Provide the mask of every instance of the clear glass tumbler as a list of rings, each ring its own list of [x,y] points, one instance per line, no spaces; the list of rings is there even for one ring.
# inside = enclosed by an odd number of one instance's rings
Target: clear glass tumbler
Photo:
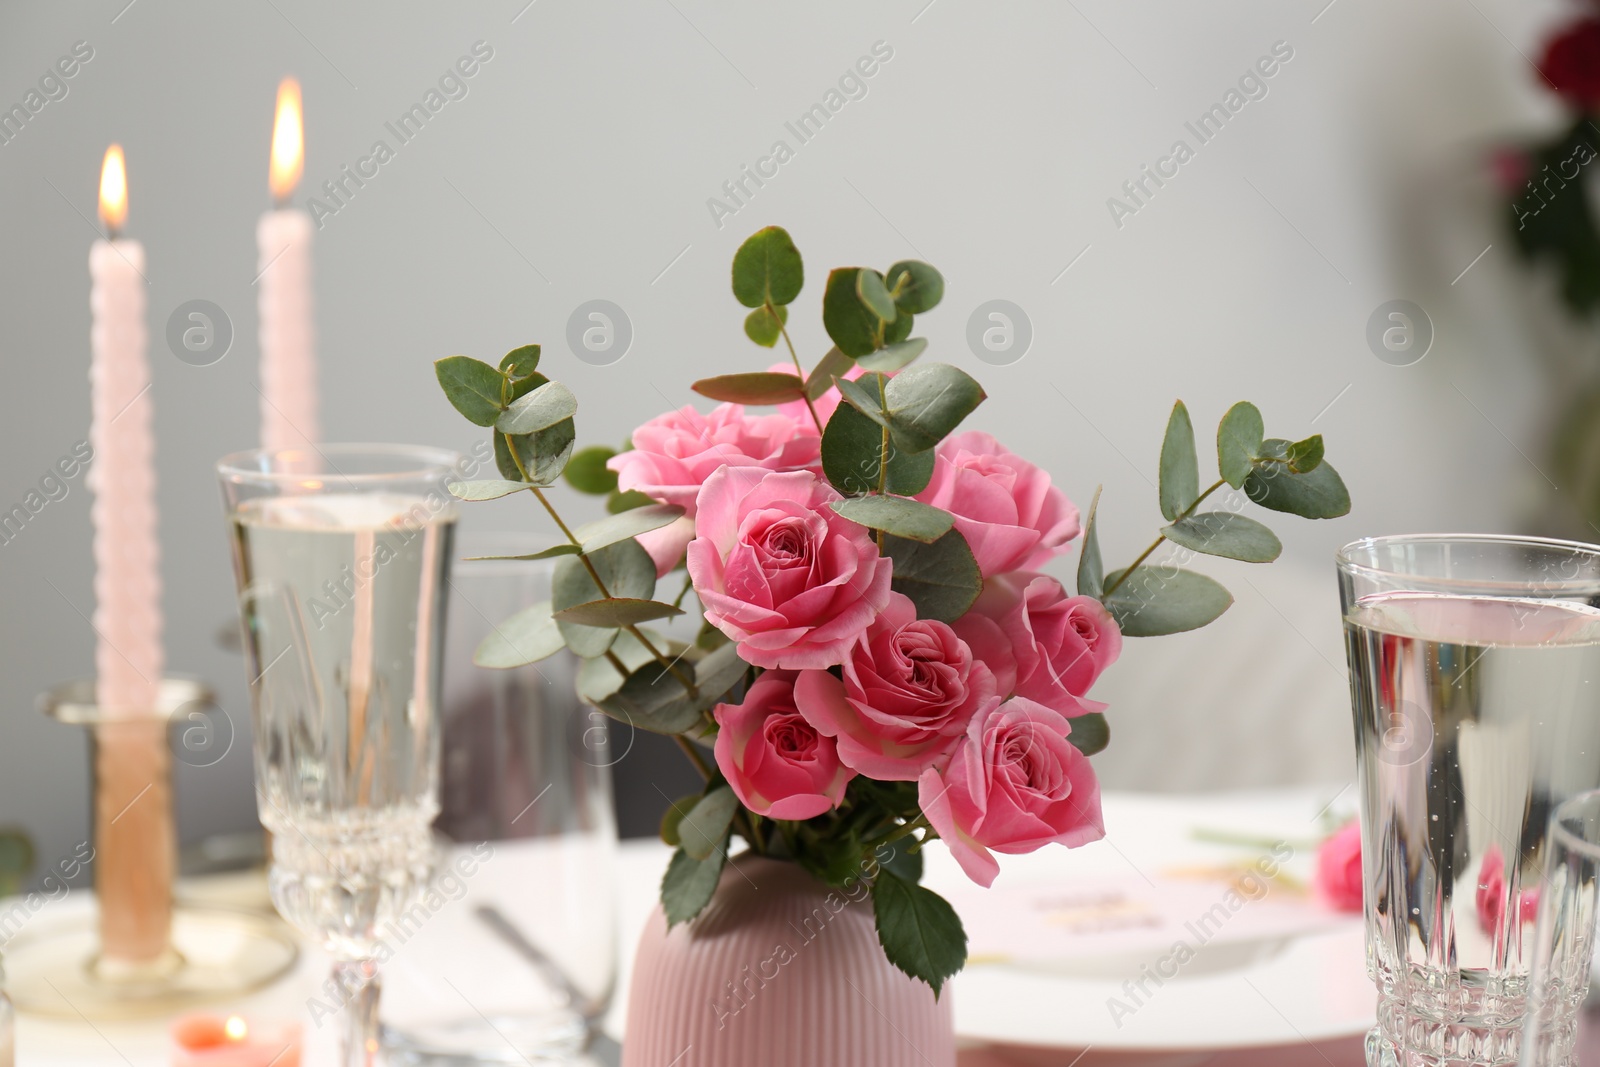
[[[1550,823],[1544,881],[1539,890],[1536,946],[1521,1067],[1578,1067],[1577,1018],[1589,988],[1600,888],[1600,792],[1588,792],[1566,801],[1557,809]]]
[[[1337,554],[1358,757],[1369,970],[1378,988],[1377,1027],[1367,1036],[1367,1063],[1387,1067],[1485,1067],[1517,1063],[1535,944],[1533,927],[1551,812],[1560,802],[1600,785],[1600,575],[1600,548],[1579,543],[1474,535],[1417,535],[1360,540]]]
[[[446,593],[457,507],[446,489],[460,458],[449,451],[398,445],[323,445],[312,455],[295,451],[238,453],[220,460],[218,470],[227,509],[252,698],[258,814],[272,835],[271,895],[282,917],[330,951],[346,1017],[341,1061],[349,1067],[372,1063],[376,1055],[381,930],[427,894],[435,860],[430,825],[438,813],[439,685]]]

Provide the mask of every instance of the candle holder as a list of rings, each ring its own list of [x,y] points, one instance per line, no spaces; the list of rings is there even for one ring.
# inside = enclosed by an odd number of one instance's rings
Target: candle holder
[[[240,909],[175,903],[175,843],[169,729],[188,715],[215,708],[214,693],[196,678],[168,677],[159,684],[156,707],[140,714],[108,713],[96,704],[94,681],[72,682],[40,695],[39,708],[57,721],[86,728],[90,738],[92,836],[97,910],[53,920],[43,918],[21,931],[5,948],[11,995],[20,1011],[68,1018],[127,1019],[165,1015],[213,1000],[233,998],[266,985],[287,972],[298,958],[297,942],[273,916]]]

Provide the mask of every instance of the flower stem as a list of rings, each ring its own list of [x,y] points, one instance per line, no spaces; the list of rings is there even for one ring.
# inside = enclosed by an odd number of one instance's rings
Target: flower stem
[[[693,742],[681,734],[676,734],[674,739],[690,761],[694,764],[697,769],[706,780],[710,780],[713,772],[699,752]]]
[[[824,432],[824,426],[804,385],[808,376],[799,359],[795,348],[783,322],[778,316],[777,309],[768,301],[764,306],[767,311],[780,325],[780,332],[788,348],[790,355],[802,384],[802,396],[819,433]]]
[[[1112,585],[1103,591],[1100,598],[1103,603],[1131,576],[1135,569],[1145,562],[1160,545],[1168,539],[1164,535],[1160,535],[1126,568]],[[1215,491],[1227,483],[1224,479],[1219,479],[1198,496],[1189,506],[1174,519],[1175,522],[1188,518],[1200,504]]]
[[[869,840],[863,843],[863,848],[869,850],[901,839],[919,829],[929,828],[929,824],[924,814],[919,814],[916,818],[901,825],[882,837]]]

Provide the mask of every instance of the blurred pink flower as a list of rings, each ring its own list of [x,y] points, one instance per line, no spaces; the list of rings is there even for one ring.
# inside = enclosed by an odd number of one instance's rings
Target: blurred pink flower
[[[1338,911],[1360,912],[1363,904],[1363,887],[1361,829],[1358,820],[1352,820],[1326,839],[1322,844],[1318,853],[1315,883],[1322,897]]]

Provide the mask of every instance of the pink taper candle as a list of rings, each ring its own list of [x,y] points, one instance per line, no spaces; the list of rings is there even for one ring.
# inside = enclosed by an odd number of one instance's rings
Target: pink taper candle
[[[101,904],[102,966],[136,969],[156,963],[168,954],[173,850],[164,723],[151,721],[163,668],[161,597],[153,466],[152,407],[147,349],[145,256],[142,244],[116,237],[128,210],[123,151],[114,144],[106,153],[100,188],[100,211],[110,239],[96,241],[91,250],[92,443],[95,459],[87,477],[93,496],[97,704],[113,723],[96,728],[96,878]]]
[[[312,327],[311,288],[311,261],[312,220],[308,214],[287,206],[303,169],[303,141],[300,88],[295,80],[287,77],[279,86],[270,165],[270,187],[278,207],[262,216],[258,225],[258,295],[261,395],[261,446],[267,449],[308,449],[319,437],[317,384]]]

